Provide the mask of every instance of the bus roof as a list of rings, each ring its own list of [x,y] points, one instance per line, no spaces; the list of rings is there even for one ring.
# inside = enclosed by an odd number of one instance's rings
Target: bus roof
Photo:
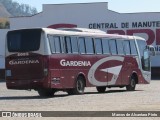
[[[77,32],[81,32],[94,33],[100,33],[105,34],[107,33],[103,31],[98,29],[94,29],[82,28],[63,28],[59,30],[70,31]]]
[[[106,32],[96,29],[79,28],[63,28],[59,29],[47,28],[25,28],[21,29],[11,30],[8,32],[12,31],[32,29],[41,29],[47,34],[61,35],[65,35],[80,36],[84,36],[88,37],[86,36],[90,37],[90,36],[98,38],[99,37],[109,38],[114,39],[114,38],[119,39],[134,39],[145,40],[144,38],[136,36],[123,35],[113,34],[107,34]]]
[[[145,40],[144,38],[136,36],[123,35],[113,34],[107,34],[106,32],[99,30],[95,29],[79,28],[73,28],[75,29],[71,28],[59,29],[46,28],[42,28],[43,30],[44,31],[48,34],[53,34],[62,35],[66,35],[81,36],[93,36],[99,38],[97,37],[112,38],[124,39],[122,38],[127,39],[134,39]]]

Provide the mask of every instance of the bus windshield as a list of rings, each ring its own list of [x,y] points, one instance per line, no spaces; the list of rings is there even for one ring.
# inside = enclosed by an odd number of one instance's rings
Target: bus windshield
[[[138,45],[140,53],[141,60],[142,64],[142,69],[145,71],[150,71],[150,59],[148,49],[145,47],[147,46],[146,42],[141,40],[137,40]]]
[[[39,29],[33,29],[35,30],[31,29],[33,30],[20,30],[22,31],[16,30],[17,31],[8,32],[7,37],[7,41],[8,51],[11,52],[23,52],[36,51],[38,50],[40,46],[40,42],[41,32],[43,30]]]

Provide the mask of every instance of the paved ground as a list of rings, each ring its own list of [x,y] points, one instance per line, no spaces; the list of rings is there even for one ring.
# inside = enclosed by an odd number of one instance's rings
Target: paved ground
[[[0,82],[0,111],[160,111],[160,80],[154,80],[150,83],[152,84],[144,85],[137,85],[136,87],[136,91],[132,92],[128,92],[123,88],[115,88],[107,89],[105,93],[101,94],[97,93],[96,88],[86,88],[85,90],[85,94],[83,95],[74,95],[70,96],[66,94],[68,93],[62,92],[57,92],[53,98],[41,98],[39,97],[37,92],[33,90],[34,91],[7,90],[4,82]],[[111,119],[115,119],[117,120],[121,119],[125,120],[126,119],[132,120],[138,119],[142,120],[146,120],[146,118],[116,118],[101,118],[105,120]],[[69,120],[76,119],[80,119],[78,118],[66,118]],[[148,119],[156,119],[158,120],[160,118],[147,118]],[[82,118],[85,119],[92,119],[89,117],[87,118]],[[98,118],[92,118],[93,120]],[[64,118],[60,118],[58,119],[62,119]],[[46,118],[49,119],[51,118]]]

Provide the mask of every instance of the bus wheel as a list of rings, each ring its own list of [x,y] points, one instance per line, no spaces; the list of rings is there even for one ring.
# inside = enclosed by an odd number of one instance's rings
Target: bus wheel
[[[100,87],[96,87],[97,91],[100,93],[104,93],[106,89],[106,86],[98,86]]]
[[[77,79],[75,89],[74,87],[73,91],[69,92],[72,94],[72,93],[77,95],[84,94],[85,85],[83,77],[79,76]]]
[[[136,81],[134,77],[131,77],[129,85],[126,86],[126,90],[129,91],[134,91],[136,86]]]
[[[51,89],[40,89],[39,88],[38,93],[41,97],[53,97],[55,92],[57,92],[55,90]]]

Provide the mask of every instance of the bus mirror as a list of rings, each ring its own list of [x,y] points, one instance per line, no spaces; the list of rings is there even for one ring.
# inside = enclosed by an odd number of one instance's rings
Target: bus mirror
[[[151,45],[148,45],[147,48],[149,51],[149,55],[151,56],[155,56],[156,54],[155,48]]]

